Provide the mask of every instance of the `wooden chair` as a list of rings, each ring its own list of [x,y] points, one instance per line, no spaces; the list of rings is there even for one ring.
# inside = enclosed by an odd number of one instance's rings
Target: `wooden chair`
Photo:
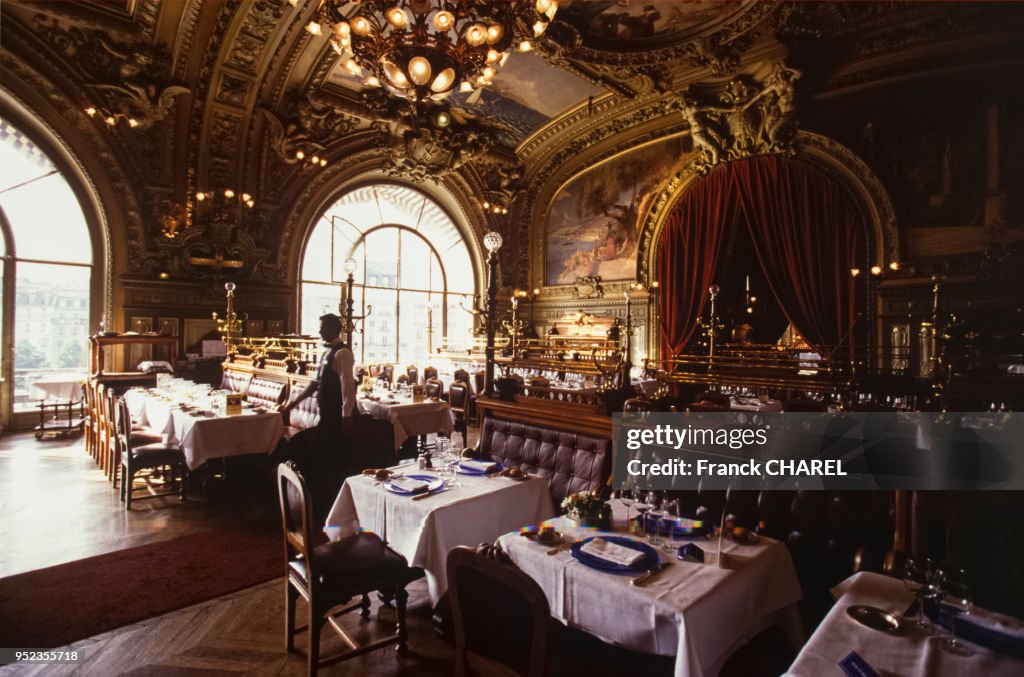
[[[425,390],[427,398],[442,398],[444,395],[444,384],[436,378],[428,378],[425,383]]]
[[[459,676],[470,674],[493,675],[523,675],[529,677],[539,677],[547,674],[550,618],[549,606],[545,594],[536,582],[516,567],[479,554],[473,549],[460,545],[449,552],[446,564],[455,640],[455,674]]]
[[[382,372],[380,377],[384,379],[390,384],[394,382],[394,365],[386,365],[382,367]]]
[[[316,675],[319,668],[393,644],[403,655],[407,649],[406,606],[408,595],[404,586],[424,575],[422,569],[409,567],[405,558],[386,546],[376,534],[359,532],[337,541],[315,545],[312,504],[306,483],[293,462],[278,465],[277,480],[282,519],[286,565],[286,651],[293,652],[295,634],[309,629],[308,675]],[[359,647],[336,620],[339,615],[359,609],[363,619],[370,617],[370,593],[374,591],[394,599],[397,613],[396,633],[392,636]],[[321,630],[328,623],[352,650],[324,659],[319,656]],[[297,629],[295,624],[296,604],[300,595],[306,600],[309,612],[308,624]],[[358,601],[348,604],[353,597],[360,597]]]
[[[96,459],[96,454],[97,442],[96,437],[98,433],[98,422],[95,404],[95,386],[90,382],[83,383],[83,396],[85,403],[84,442],[86,453]]]
[[[106,407],[106,392],[108,388],[105,384],[97,384],[95,391],[95,396],[94,403],[96,415],[96,423],[95,444],[93,452],[94,461],[102,470],[103,464],[103,455],[109,444],[109,429],[107,423],[108,417]]]
[[[368,366],[368,372],[371,378],[371,379],[375,380],[381,376],[382,370],[380,365],[376,364],[372,364]]]
[[[427,366],[424,370],[424,382],[425,382],[431,379],[437,379],[439,374],[437,368],[431,366]]]
[[[450,408],[455,417],[455,431],[462,433],[465,441],[467,434],[470,398],[468,385],[460,381],[454,381],[449,388],[448,397]]]
[[[119,413],[119,407],[122,403],[127,411],[127,404],[123,396],[119,397],[114,393],[113,389],[108,389],[106,394],[108,415],[107,417],[112,427],[110,433],[110,443],[107,449],[108,457],[105,465],[107,469],[106,473],[115,488],[118,488],[120,470],[124,453],[124,447],[117,428]],[[139,446],[159,443],[162,439],[162,434],[149,428],[142,426],[130,418],[130,411],[128,417],[132,445]]]
[[[117,400],[116,429],[121,452],[120,474],[120,496],[125,505],[126,510],[131,510],[133,498],[135,476],[139,471],[148,469],[169,468],[169,475],[164,476],[172,492],[148,495],[144,498],[151,498],[168,495],[178,489],[181,501],[185,501],[188,472],[185,457],[179,445],[160,442],[138,445],[133,437],[130,413],[126,401],[122,398]]]
[[[419,371],[417,366],[413,365],[408,365],[406,368],[406,375],[410,384],[418,384],[419,380]]]

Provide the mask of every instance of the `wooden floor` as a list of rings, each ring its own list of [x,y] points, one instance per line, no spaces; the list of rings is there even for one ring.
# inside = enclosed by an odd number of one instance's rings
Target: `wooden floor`
[[[279,520],[271,481],[258,475],[242,476],[244,489],[197,496],[183,504],[172,498],[138,502],[138,509],[126,514],[112,487],[81,447],[81,440],[38,442],[29,434],[0,437],[0,543],[0,577],[11,574],[249,520]],[[284,652],[284,578],[86,639],[66,648],[78,651],[83,661],[76,665],[4,666],[0,675],[275,675],[304,675],[305,657]],[[410,585],[410,655],[400,658],[391,647],[324,669],[323,675],[451,675],[453,648],[434,632],[424,580]],[[558,631],[552,675],[672,675],[673,658],[642,655],[613,647],[575,630]],[[793,651],[773,641],[766,645],[751,647],[729,665],[723,675],[777,675],[787,667]],[[393,633],[394,610],[375,603],[373,617],[365,622],[352,613],[343,622],[358,642]],[[323,656],[343,646],[326,630]],[[301,650],[307,645],[304,633],[296,642]],[[306,610],[300,601],[300,620]]]

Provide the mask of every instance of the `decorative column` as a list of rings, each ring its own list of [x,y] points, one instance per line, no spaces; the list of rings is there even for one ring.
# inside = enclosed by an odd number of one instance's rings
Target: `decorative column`
[[[497,272],[498,262],[497,253],[503,242],[501,235],[495,231],[491,231],[484,236],[484,245],[488,252],[487,264],[488,268],[488,282],[486,306],[485,393],[486,397],[494,397],[495,339],[497,316],[497,293],[498,289]]]

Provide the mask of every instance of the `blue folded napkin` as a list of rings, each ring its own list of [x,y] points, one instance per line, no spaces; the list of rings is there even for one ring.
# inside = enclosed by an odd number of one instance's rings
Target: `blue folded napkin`
[[[1024,660],[1024,624],[1021,620],[999,614],[982,609],[976,609],[970,614],[956,614],[951,612],[948,607],[926,600],[924,607],[925,614],[934,622],[951,631],[954,623],[957,637],[1001,653]]]
[[[470,459],[465,459],[460,462],[460,467],[470,472],[479,473],[489,473],[498,470],[499,466],[496,462]]]

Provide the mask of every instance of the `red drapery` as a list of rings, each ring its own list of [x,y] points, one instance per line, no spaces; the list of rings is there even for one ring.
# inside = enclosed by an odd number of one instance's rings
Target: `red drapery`
[[[694,184],[677,202],[667,220],[658,245],[656,273],[660,286],[660,332],[662,355],[671,355],[682,351],[694,333],[697,321],[707,300],[707,289],[714,279],[720,252],[726,234],[735,227],[740,212],[730,190],[731,176],[724,166]]]
[[[680,198],[670,214],[659,244],[656,270],[661,286],[661,343],[663,356],[681,352],[690,340],[707,297],[707,288],[713,281],[723,241],[732,228],[745,224],[751,235],[759,261],[773,293],[788,319],[812,346],[825,355],[841,344],[852,354],[856,309],[855,280],[848,271],[863,259],[864,227],[844,189],[820,170],[800,161],[776,156],[764,156],[728,163],[698,182]]]

